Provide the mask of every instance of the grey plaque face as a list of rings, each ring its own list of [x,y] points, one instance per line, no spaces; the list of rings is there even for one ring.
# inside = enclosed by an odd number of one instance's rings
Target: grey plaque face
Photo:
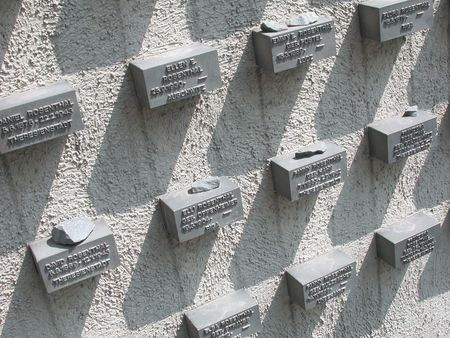
[[[75,91],[68,82],[62,81],[47,86],[34,89],[21,93],[17,93],[5,98],[0,99],[0,153],[5,153],[49,140],[75,132],[82,129],[83,125]]]
[[[347,174],[347,161],[345,149],[331,142],[325,141],[326,146],[326,150],[323,154],[318,154],[308,157],[297,159],[295,157],[296,152],[286,154],[271,159],[271,167],[275,190],[280,194],[292,201],[298,200],[300,198],[320,191],[343,181]],[[307,152],[309,148],[315,148],[312,146],[300,148],[299,151],[303,151]]]
[[[394,117],[370,124],[368,128],[370,155],[390,164],[402,158],[407,157],[429,148],[435,136],[436,130],[436,117],[433,115],[424,111],[418,111],[416,116]]]
[[[35,261],[36,266],[48,293],[51,293],[60,289],[97,275],[105,271],[116,268],[120,264],[117,250],[112,231],[103,219],[99,219],[94,222],[96,226],[90,235],[81,243],[74,245],[63,245],[57,244],[50,238],[37,240],[28,244]]]
[[[219,66],[217,50],[213,48],[197,43],[195,44],[171,51],[167,53],[141,60],[136,60],[130,63],[132,73],[135,85],[137,95],[143,107],[153,108],[184,99],[202,94],[220,87],[222,84]]]
[[[233,293],[206,304],[198,308],[185,313],[185,317],[190,338],[208,338],[231,337],[241,337],[239,338],[249,337],[257,333],[261,327],[261,322],[258,304],[253,299],[245,290],[240,290]]]
[[[364,37],[382,42],[403,36],[408,35],[420,30],[426,29],[431,27],[433,20],[433,2],[421,0],[370,0],[358,4],[361,33]]]
[[[388,227],[378,230],[375,235],[376,237],[377,255],[382,259],[395,268],[400,267],[431,252],[435,248],[436,239],[440,232],[440,223],[432,217],[420,212],[408,217],[402,221],[396,223]]]
[[[308,64],[315,61],[336,55],[336,46],[334,21],[327,17],[321,16],[318,21],[310,25],[290,27],[286,30],[278,32],[263,32],[259,29],[252,32],[253,41],[256,59],[256,63],[265,70],[276,73]]]
[[[352,276],[356,266],[356,260],[339,250],[334,250],[327,254],[315,258],[307,262],[292,267],[286,270],[286,276],[289,293],[292,301],[307,310],[312,308],[344,293],[348,282]]]
[[[243,211],[241,194],[239,186],[227,178],[220,176],[220,185],[217,189],[193,194],[187,189],[165,195],[160,198],[160,202],[166,227],[169,233],[180,242],[183,242],[198,237],[206,233],[229,224],[243,218]]]

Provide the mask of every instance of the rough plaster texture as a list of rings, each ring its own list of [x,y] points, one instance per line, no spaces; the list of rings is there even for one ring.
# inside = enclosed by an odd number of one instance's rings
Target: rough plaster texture
[[[181,313],[239,288],[247,288],[261,306],[263,325],[260,337],[358,337],[362,336],[387,337],[449,336],[450,290],[450,217],[448,213],[450,194],[449,29],[449,1],[434,1],[435,19],[431,30],[381,44],[360,38],[356,1],[316,0],[311,2],[290,0],[0,0],[0,95],[4,95],[61,79],[69,80],[78,91],[86,130],[69,137],[44,143],[0,157],[0,324],[2,337],[141,337],[187,337]],[[120,268],[48,296],[25,249],[25,242],[49,235],[53,226],[61,221],[82,215],[105,217],[115,234],[122,264]],[[157,109],[140,111],[127,65],[131,59],[155,54],[196,41],[218,48],[224,86],[206,96]],[[179,245],[170,240],[163,227],[156,196],[187,186],[194,180],[210,175],[228,175],[241,185],[246,219],[207,236]],[[264,19],[280,20],[309,9],[336,19],[338,55],[310,66],[274,76],[261,72],[255,65],[250,29]],[[327,138],[347,148],[349,174],[345,183],[293,204],[274,193],[267,158]],[[328,251],[335,246],[357,258],[357,273],[349,294],[308,312],[289,302],[285,280],[281,276],[286,267]],[[431,110],[438,117],[438,135],[431,149],[390,166],[369,158],[365,124],[399,114],[412,103]],[[443,234],[434,252],[397,271],[376,259],[372,232],[422,208],[444,222]]]

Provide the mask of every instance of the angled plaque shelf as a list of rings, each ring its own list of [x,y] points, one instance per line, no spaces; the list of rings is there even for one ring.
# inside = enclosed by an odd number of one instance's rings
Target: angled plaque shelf
[[[187,98],[199,95],[223,86],[220,73],[217,50],[199,43],[196,43],[191,45],[176,49],[163,54],[142,59],[131,62],[130,66],[135,85],[135,89],[140,102],[143,107],[154,108]]]
[[[0,99],[0,153],[6,153],[72,133],[77,131],[83,129],[83,124],[75,90],[67,81],[61,81],[45,86],[14,94],[8,97]]]
[[[231,337],[250,337],[256,334],[261,328],[261,323],[259,307],[255,300],[244,290],[239,290],[185,313],[185,318],[187,325],[190,338],[208,338]]]
[[[378,257],[382,259],[392,266],[396,268],[400,267],[412,261],[421,257],[434,250],[436,240],[440,233],[440,223],[432,217],[427,215],[422,212],[419,212],[409,216],[403,220],[381,229],[375,233],[377,252]]]

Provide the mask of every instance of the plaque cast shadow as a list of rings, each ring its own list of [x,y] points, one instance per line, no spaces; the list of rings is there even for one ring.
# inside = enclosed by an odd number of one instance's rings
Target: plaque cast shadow
[[[320,322],[322,322],[321,316],[326,308],[325,303],[317,307],[307,311],[300,306],[291,302],[288,291],[286,279],[283,275],[278,287],[263,321],[261,335],[265,337],[313,337],[314,330]]]
[[[107,127],[94,166],[88,188],[88,193],[98,215],[113,212],[126,212],[135,207],[147,205],[154,197],[165,193],[168,186],[188,129],[198,98],[189,99],[151,110],[140,108],[135,94],[130,72],[127,72],[125,76],[113,107]]]
[[[373,237],[367,251],[365,258],[355,279],[355,284],[351,289],[344,307],[340,313],[335,326],[335,337],[340,337],[340,333],[345,332],[350,332],[360,336],[370,336],[373,331],[379,329],[383,324],[387,313],[399,289],[408,268],[408,264],[396,270],[377,257],[375,241]]]
[[[0,202],[0,215],[2,215],[0,222],[0,256],[4,256],[11,252],[16,251],[27,242],[34,240],[44,211],[47,205],[50,192],[67,138],[67,137],[51,140],[12,152],[0,156],[0,189],[1,193]],[[72,138],[77,136],[72,134]]]
[[[362,39],[360,32],[358,11],[351,7],[348,16],[352,17],[344,38],[340,45],[336,59],[320,99],[315,116],[315,125],[319,139],[325,139],[334,138],[353,133],[364,128],[368,123],[372,122],[387,84],[398,54],[403,43],[404,39],[395,39],[382,44],[368,39]],[[337,41],[339,47],[339,38]]]
[[[426,208],[431,208],[445,201],[450,200],[450,190],[449,186],[450,178],[450,104],[446,112],[441,121],[437,132],[437,136],[429,150],[424,164],[422,167],[414,189],[414,202],[417,209]]]
[[[414,68],[409,79],[407,90],[410,104],[416,104],[421,108],[432,108],[438,103],[445,103],[449,101],[450,95],[449,91],[450,83],[449,61],[450,47],[449,39],[450,29],[448,24],[449,20],[449,2],[441,0],[434,14],[433,26],[428,30],[416,34],[426,35],[424,43],[422,47]]]
[[[96,1],[86,0],[63,0],[57,23],[51,38],[55,53],[61,69],[64,74],[77,72],[82,70],[111,65],[139,52],[153,14],[157,0],[146,0],[116,1],[100,0]]]
[[[41,279],[36,271],[31,254],[27,251],[19,274],[1,333],[1,338],[14,337],[81,337],[82,333],[96,289],[100,276],[91,278],[51,294],[47,294]]]
[[[192,303],[196,294],[218,232],[213,232],[195,239],[179,244],[170,238],[164,227],[160,210],[156,209],[154,213],[136,265],[132,274],[131,281],[127,291],[123,305],[123,312],[128,326],[132,331],[148,324],[157,322],[177,312],[181,311]],[[155,208],[158,208],[158,201],[155,201]],[[183,330],[184,323],[179,330]]]
[[[442,224],[442,235],[438,237],[435,249],[430,253],[426,264],[418,283],[418,288],[419,300],[422,301],[445,293],[450,290],[450,271],[448,261],[448,255],[450,251],[450,210]]]
[[[407,159],[402,159],[391,165],[388,165],[378,159],[370,158],[367,132],[363,137],[352,162],[346,179],[330,218],[328,226],[328,233],[332,241],[333,245],[341,245],[358,239],[379,228],[383,221],[387,209],[401,175]]]
[[[7,51],[12,32],[20,10],[22,2],[22,0],[2,0],[0,3],[0,13],[1,17],[0,24],[0,68],[3,64],[4,58]]]
[[[268,0],[239,0],[235,1],[219,0],[187,0],[186,9],[186,13],[189,26],[193,40],[199,40],[201,39],[212,40],[235,34],[238,31],[249,31],[251,27],[259,23],[263,15],[266,4]]]

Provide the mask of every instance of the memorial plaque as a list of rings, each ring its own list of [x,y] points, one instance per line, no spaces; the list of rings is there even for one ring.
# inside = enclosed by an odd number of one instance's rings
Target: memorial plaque
[[[258,303],[244,290],[240,290],[233,293],[206,304],[198,308],[185,313],[185,317],[190,338],[213,338],[236,337],[242,338],[254,335],[261,329],[261,322]]]
[[[320,304],[324,303],[328,300],[343,294],[346,290],[347,285],[356,267],[356,262],[353,258],[341,251],[334,250],[326,254],[315,258],[307,262],[292,267],[286,270],[286,277],[290,297],[293,302],[300,305],[306,310],[313,308]]]
[[[368,131],[370,155],[390,164],[395,162],[401,158],[405,158],[429,148],[435,136],[437,123],[434,115],[424,111],[417,111],[416,116],[407,116],[390,118],[377,122],[368,125]]]
[[[5,153],[63,136],[77,131],[83,129],[83,125],[75,91],[68,82],[63,81],[37,88],[21,93],[17,93],[5,98],[0,99],[0,153]]]
[[[102,218],[92,222],[95,226],[86,239],[77,244],[71,245],[64,245],[56,243],[52,237],[36,240],[28,244],[32,254],[38,271],[43,281],[48,293],[50,293],[102,273],[102,272],[116,268],[120,264],[117,250],[113,234],[106,222]]]
[[[130,66],[135,85],[137,95],[143,107],[153,108],[164,105],[187,98],[199,95],[215,89],[221,87],[222,83],[218,59],[218,54],[216,49],[197,43],[192,45],[184,47],[159,55],[131,62]]]
[[[380,229],[375,233],[377,252],[378,257],[382,259],[392,266],[396,268],[400,267],[433,251],[436,241],[437,236],[439,236],[441,230],[439,222],[432,217],[420,212],[418,212],[408,217],[402,221],[397,222],[390,226]]]
[[[180,191],[167,194],[160,198],[162,211],[167,230],[171,235],[180,242],[183,242],[198,237],[206,233],[234,222],[243,218],[243,211],[241,193],[238,185],[225,177],[217,178],[217,187],[204,191],[194,192],[194,187]]]
[[[433,5],[432,1],[415,0],[369,0],[358,4],[361,33],[363,37],[369,38],[381,42],[389,40],[414,33],[415,32],[432,27],[433,17]]]
[[[271,159],[271,167],[275,191],[291,201],[295,201],[302,197],[315,193],[327,188],[335,185],[343,181],[347,174],[347,161],[345,149],[331,142],[326,141],[302,148],[298,151],[275,157]]]
[[[314,23],[304,26],[293,26],[289,27],[285,30],[276,32],[264,32],[260,29],[254,30],[252,34],[256,60],[257,65],[270,72],[277,73],[290,69],[310,64],[311,62],[330,57],[336,55],[336,45],[334,21],[329,18],[321,15]]]

